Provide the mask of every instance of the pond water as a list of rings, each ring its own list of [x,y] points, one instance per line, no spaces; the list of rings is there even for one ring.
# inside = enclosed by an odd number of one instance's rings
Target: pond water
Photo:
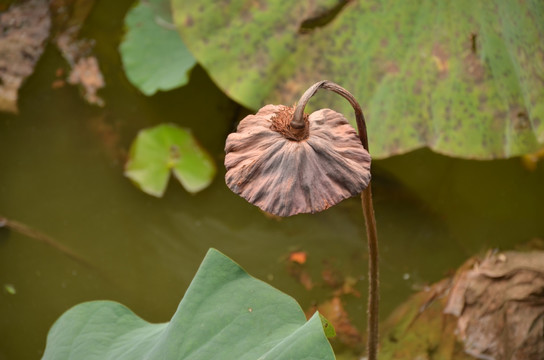
[[[322,271],[331,267],[343,277],[355,277],[361,297],[349,295],[342,297],[352,322],[363,332],[365,325],[367,255],[364,224],[359,198],[352,198],[320,214],[297,216],[281,220],[269,217],[231,192],[224,183],[223,152],[225,138],[246,111],[223,95],[201,68],[194,69],[188,86],[148,98],[142,95],[126,81],[117,50],[122,31],[122,18],[132,1],[99,1],[81,35],[97,40],[95,50],[108,85],[101,93],[107,105],[102,109],[85,104],[76,87],[51,88],[57,68],[66,66],[58,51],[50,46],[20,94],[20,115],[0,114],[0,215],[36,228],[83,257],[88,264],[74,260],[57,249],[15,231],[0,228],[0,359],[35,359],[41,356],[49,326],[68,308],[86,300],[109,299],[123,303],[150,322],[169,321],[207,250],[212,246],[240,263],[248,272],[296,298],[304,310],[331,297],[332,290],[322,284]],[[424,149],[373,163],[373,186],[381,255],[381,318],[417,289],[448,274],[469,257],[490,248],[510,248],[544,236],[544,164],[540,163],[534,171],[527,170],[518,159],[483,162],[448,158]],[[142,193],[122,173],[127,149],[140,128],[170,121],[191,129],[202,145],[211,153],[219,169],[212,186],[193,196],[172,179],[164,198],[157,199]],[[308,256],[305,268],[316,285],[309,291],[289,273],[286,258],[291,250],[304,250]]]

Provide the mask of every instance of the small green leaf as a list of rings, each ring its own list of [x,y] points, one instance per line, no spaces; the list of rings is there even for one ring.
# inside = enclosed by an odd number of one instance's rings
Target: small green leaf
[[[210,156],[202,149],[189,131],[172,124],[162,124],[153,128],[142,130],[132,144],[128,161],[125,168],[125,175],[131,179],[143,191],[153,196],[160,197],[164,194],[171,171],[187,191],[195,193],[207,187],[211,182],[216,172],[215,164]]]
[[[294,299],[248,274],[234,262],[216,250],[210,250],[206,256],[173,317],[169,323],[153,324],[146,322],[121,304],[107,301],[97,301],[80,304],[69,310],[59,318],[49,331],[45,352],[42,360],[95,359],[130,360],[134,359],[163,360],[185,359],[196,360],[234,359],[238,360],[297,359],[334,360],[333,351],[325,336],[317,313],[307,322],[303,312]]]
[[[332,324],[321,314],[319,314],[324,332],[327,338],[332,338],[336,336],[336,332]]]
[[[120,46],[120,51],[125,71],[129,81],[146,95],[152,95],[160,90],[170,90],[185,85],[188,81],[188,73],[197,63],[182,41],[172,22],[170,5],[168,0],[148,0],[140,2],[126,14],[125,23],[127,31],[124,39]]]
[[[7,293],[11,295],[14,295],[18,292],[13,284],[4,284],[4,289]]]

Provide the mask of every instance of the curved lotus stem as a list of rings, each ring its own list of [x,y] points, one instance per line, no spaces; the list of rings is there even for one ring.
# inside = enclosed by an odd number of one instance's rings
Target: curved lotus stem
[[[304,109],[310,98],[321,88],[332,91],[344,97],[352,106],[354,110],[356,118],[356,122],[360,139],[364,148],[369,152],[368,143],[366,125],[365,119],[360,105],[352,94],[342,87],[330,81],[325,80],[316,83],[309,88],[301,97],[296,107],[291,124],[293,128],[299,129],[304,127],[305,123],[303,119]]]
[[[377,231],[372,199],[371,184],[369,183],[368,187],[362,191],[361,195],[363,212],[365,220],[367,234],[369,254],[369,285],[368,308],[368,325],[367,356],[368,360],[373,360],[377,359],[378,337],[379,288],[378,255],[378,248]],[[354,108],[359,137],[364,148],[369,151],[367,135],[366,124],[361,107],[352,94],[340,86],[330,81],[325,80],[316,83],[307,90],[301,97],[296,107],[291,124],[291,128],[301,130],[306,126],[303,118],[305,106],[311,97],[321,88],[332,91],[344,97]]]

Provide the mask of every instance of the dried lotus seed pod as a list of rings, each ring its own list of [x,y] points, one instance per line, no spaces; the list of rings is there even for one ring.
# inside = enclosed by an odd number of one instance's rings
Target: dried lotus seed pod
[[[359,194],[370,182],[370,155],[362,145],[357,133],[342,114],[329,109],[321,109],[304,118],[306,125],[300,132],[290,126],[295,108],[281,105],[266,105],[254,115],[249,115],[241,121],[236,132],[228,136],[225,148],[226,183],[231,190],[264,211],[280,216],[289,216],[301,213],[313,213],[322,211],[345,199]]]

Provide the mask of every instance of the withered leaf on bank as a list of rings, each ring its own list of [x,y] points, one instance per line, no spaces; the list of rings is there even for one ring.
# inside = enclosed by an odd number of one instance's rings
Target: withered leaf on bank
[[[381,326],[380,355],[380,360],[429,359],[458,360],[468,360],[474,358],[465,354],[461,345],[454,334],[456,319],[453,315],[444,315],[443,311],[447,298],[447,294],[452,284],[452,278],[447,278],[415,294],[395,309]],[[428,354],[433,354],[433,358],[429,358]]]
[[[225,148],[226,183],[231,190],[265,211],[280,216],[289,216],[301,213],[315,213],[326,209],[349,197],[359,194],[370,182],[370,155],[363,147],[357,134],[342,114],[329,109],[323,109],[310,114],[307,119],[309,132],[299,139],[291,131],[290,124],[294,109],[283,105],[266,105],[254,115],[249,115],[240,122],[236,132],[228,136]]]
[[[49,11],[49,5],[47,0],[30,0],[10,7],[6,12],[0,14],[0,111],[18,113],[17,101],[18,97],[18,92],[25,79],[33,73],[36,64],[43,52],[50,30],[51,21]]]
[[[92,104],[100,106],[104,106],[104,100],[97,95],[98,90],[105,86],[104,78],[100,70],[98,60],[93,54],[92,50],[94,45],[91,40],[78,38],[80,31],[86,19],[90,13],[95,3],[95,0],[51,0],[51,7],[53,15],[54,41],[60,52],[67,62],[71,69],[67,79],[67,82],[73,85],[80,85],[85,100]]]
[[[462,274],[453,286],[445,312],[458,316],[457,331],[467,353],[481,359],[544,360],[544,252],[535,251],[529,253],[507,252],[486,257],[481,264]]]
[[[539,251],[531,252],[508,252],[488,255],[484,260],[470,259],[459,269],[454,277],[445,279],[416,294],[396,309],[382,326],[382,334],[380,358],[384,360],[426,358],[431,354],[433,359],[456,360],[474,359],[497,360],[544,360],[544,252]]]
[[[78,59],[77,63],[73,66],[68,78],[68,83],[75,85],[80,84],[83,91],[84,97],[89,103],[101,106],[105,105],[103,99],[97,95],[97,91],[105,86],[105,81],[99,68],[98,61],[95,56],[90,56],[84,57]]]

